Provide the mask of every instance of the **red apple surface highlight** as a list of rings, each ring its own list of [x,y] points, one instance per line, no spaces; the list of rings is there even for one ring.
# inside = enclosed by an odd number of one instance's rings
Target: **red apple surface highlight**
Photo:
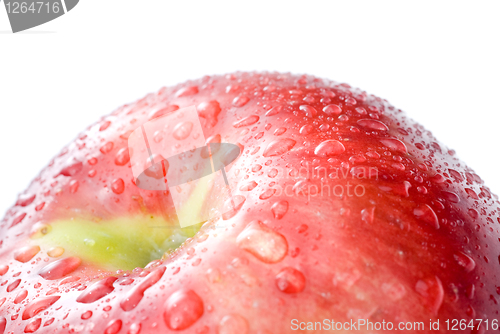
[[[324,318],[343,322],[365,318],[372,322],[424,322],[423,332],[448,332],[445,321],[455,319],[488,319],[489,323],[466,328],[463,332],[490,333],[499,310],[500,204],[481,179],[428,131],[382,99],[348,85],[314,77],[275,73],[236,73],[223,76],[209,76],[165,89],[119,108],[84,131],[44,168],[5,216],[0,225],[0,333],[239,333],[289,333],[300,322],[305,332],[316,332],[308,323],[320,322],[327,329]],[[207,143],[231,143],[239,146],[242,154],[226,169],[233,201],[222,203],[220,197],[208,196],[217,218],[185,228],[179,226],[169,192],[139,189],[133,178],[127,141],[129,134],[146,121],[195,105]],[[198,190],[213,195],[226,190],[220,175],[215,175],[210,189]],[[440,321],[439,330],[430,331],[429,320]],[[186,210],[197,210],[199,204],[192,201],[186,204]],[[374,332],[366,327],[358,327],[357,333]],[[162,142],[161,130],[152,139]]]

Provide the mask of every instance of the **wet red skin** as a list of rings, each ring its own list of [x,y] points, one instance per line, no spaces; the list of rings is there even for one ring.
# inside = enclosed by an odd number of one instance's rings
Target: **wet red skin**
[[[424,321],[427,330],[429,319],[441,320],[441,332],[447,332],[444,323],[447,319],[498,318],[499,242],[500,204],[477,175],[428,132],[386,101],[349,86],[313,77],[274,73],[236,73],[231,75],[207,77],[161,90],[120,108],[88,128],[50,163],[31,184],[19,204],[10,209],[1,223],[0,266],[8,265],[9,269],[0,278],[0,318],[6,325],[5,333],[23,333],[30,322],[41,319],[37,333],[104,332],[107,327],[121,321],[120,334],[141,325],[140,333],[177,332],[168,328],[163,316],[166,300],[181,289],[194,291],[201,302],[194,306],[198,319],[190,322],[185,333],[222,333],[230,314],[237,320],[239,333],[291,333],[291,319],[310,322],[332,319],[337,321],[364,318],[374,321]],[[223,142],[239,143],[245,148],[231,169],[240,170],[240,175],[229,174],[234,194],[245,196],[246,200],[239,212],[228,220],[214,219],[169,258],[147,269],[166,266],[165,274],[144,293],[144,297],[132,311],[124,312],[120,306],[126,294],[145,279],[137,271],[130,275],[135,281],[129,285],[120,285],[126,278],[120,274],[102,271],[96,264],[84,263],[66,277],[82,277],[78,282],[58,285],[63,279],[48,281],[37,275],[40,269],[56,259],[47,256],[48,247],[44,246],[32,260],[24,263],[14,260],[14,252],[22,246],[36,244],[28,238],[33,223],[76,216],[103,220],[141,213],[173,217],[172,204],[168,197],[160,192],[142,190],[133,185],[130,164],[115,165],[116,153],[127,146],[127,133],[146,121],[158,110],[172,111],[178,107],[197,106],[206,138],[220,133]],[[306,164],[328,168],[342,167],[347,171],[358,165],[377,168],[379,177],[324,179],[322,185],[363,185],[365,196],[308,196],[303,193],[275,195],[264,200],[258,198],[269,188],[291,187],[305,178],[289,176],[289,170]],[[275,263],[266,263],[237,243],[237,237],[249,223],[257,220],[286,239],[288,249],[283,259]],[[75,302],[82,293],[74,285],[86,286],[111,275],[117,276],[113,292],[93,303],[85,304]],[[305,279],[304,289],[280,291],[275,277],[287,266],[300,271]],[[29,320],[21,320],[26,306],[55,287],[60,288],[50,295],[61,297],[48,308]],[[327,139],[339,140],[345,147],[345,152],[329,157],[316,156],[314,148]],[[297,142],[288,152],[271,157],[262,156],[270,142],[282,138],[292,139]],[[385,124],[389,130],[371,130],[357,122],[361,119],[375,119]],[[282,218],[276,219],[271,208],[277,201],[288,201],[289,208]],[[385,138],[398,139],[406,144],[407,152],[388,147],[380,141]],[[72,176],[59,175],[73,158],[83,163]],[[259,115],[259,122],[236,129],[232,124],[250,115]],[[339,105],[343,111],[329,119],[322,109],[329,104]],[[423,205],[429,205],[439,221],[419,218]],[[114,180],[119,178],[125,182],[124,192],[117,194],[110,189]],[[240,185],[252,180],[259,184],[252,191],[239,191]],[[12,303],[22,288],[29,292],[20,304]],[[462,265],[455,258],[466,254],[475,262]],[[9,293],[5,288],[19,277],[21,284]],[[284,106],[278,114],[266,116],[267,111],[276,106]],[[274,167],[286,171],[273,178],[267,176]],[[298,131],[307,123],[314,127],[310,133],[302,134]],[[280,126],[288,128],[280,137],[273,134]],[[111,151],[99,150],[108,142],[114,142]],[[307,182],[321,186],[321,179],[315,176]],[[89,319],[82,319],[82,314],[90,310],[94,313]],[[357,163],[353,156],[361,154],[367,159]],[[262,170],[252,172],[254,164],[261,164]],[[321,124],[329,124],[330,130],[320,131]],[[88,162],[93,156],[98,161],[94,166]],[[458,199],[442,191],[456,193]],[[313,106],[317,112],[301,106]],[[186,251],[194,247],[194,256]],[[403,181],[410,183],[406,192]],[[24,219],[12,226],[24,214]]]

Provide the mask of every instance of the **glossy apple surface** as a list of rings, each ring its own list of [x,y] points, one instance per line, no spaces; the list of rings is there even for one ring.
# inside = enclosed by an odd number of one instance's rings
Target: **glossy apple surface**
[[[198,333],[289,333],[299,323],[368,319],[373,322],[423,322],[429,332],[429,320],[441,322],[439,332],[447,332],[446,319],[489,319],[488,329],[484,323],[464,332],[490,332],[498,314],[500,204],[481,179],[428,131],[386,101],[348,85],[314,77],[277,73],[236,73],[223,76],[211,76],[163,89],[118,109],[85,130],[43,169],[0,224],[0,333]],[[238,144],[242,152],[227,170],[232,199],[210,196],[215,218],[186,228],[179,227],[170,192],[139,189],[133,176],[127,140],[131,133],[147,121],[195,105],[206,142]],[[219,172],[205,193],[220,194],[227,190]],[[177,143],[163,140],[161,130],[152,139],[167,149]],[[191,201],[186,208],[197,211],[197,201]],[[357,332],[371,332],[365,326]]]

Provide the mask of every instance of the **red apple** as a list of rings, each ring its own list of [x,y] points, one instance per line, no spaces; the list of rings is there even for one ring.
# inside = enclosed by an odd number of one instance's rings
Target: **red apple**
[[[182,331],[189,333],[262,333],[315,332],[345,322],[343,329],[365,333],[377,331],[357,319],[385,326],[376,332],[391,332],[389,326],[420,326],[420,332],[431,332],[431,322],[440,324],[432,332],[450,332],[456,318],[463,332],[489,333],[498,329],[500,204],[480,178],[425,129],[386,101],[348,85],[308,76],[274,73],[238,73],[221,76],[209,76],[162,90],[119,108],[84,131],[44,168],[5,216],[0,225],[0,333],[166,333]],[[133,176],[127,140],[131,132],[151,120],[190,106],[196,106],[206,142],[237,144],[243,151],[226,170],[232,197],[223,204],[225,186],[220,173],[215,173],[210,188],[200,188],[201,197],[189,198],[184,209],[195,214],[202,204],[210,206],[213,219],[184,228],[179,226],[171,191],[142,190]],[[163,142],[159,131],[152,140]],[[167,140],[165,150],[177,144]]]

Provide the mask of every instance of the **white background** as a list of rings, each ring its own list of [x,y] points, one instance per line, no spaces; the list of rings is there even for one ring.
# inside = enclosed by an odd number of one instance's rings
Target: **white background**
[[[77,7],[63,17],[25,32],[12,35],[3,3],[0,8],[0,171],[0,216],[15,200],[17,196],[60,149],[91,123],[123,104],[137,99],[164,86],[210,74],[220,74],[238,70],[270,70],[311,74],[347,83],[387,99],[433,132],[439,140],[457,151],[458,155],[481,176],[495,193],[500,194],[499,158],[500,34],[500,2],[417,1],[411,4],[405,1],[293,2],[252,1],[248,2],[199,2],[152,0],[137,1],[109,0],[99,1],[81,0]]]

